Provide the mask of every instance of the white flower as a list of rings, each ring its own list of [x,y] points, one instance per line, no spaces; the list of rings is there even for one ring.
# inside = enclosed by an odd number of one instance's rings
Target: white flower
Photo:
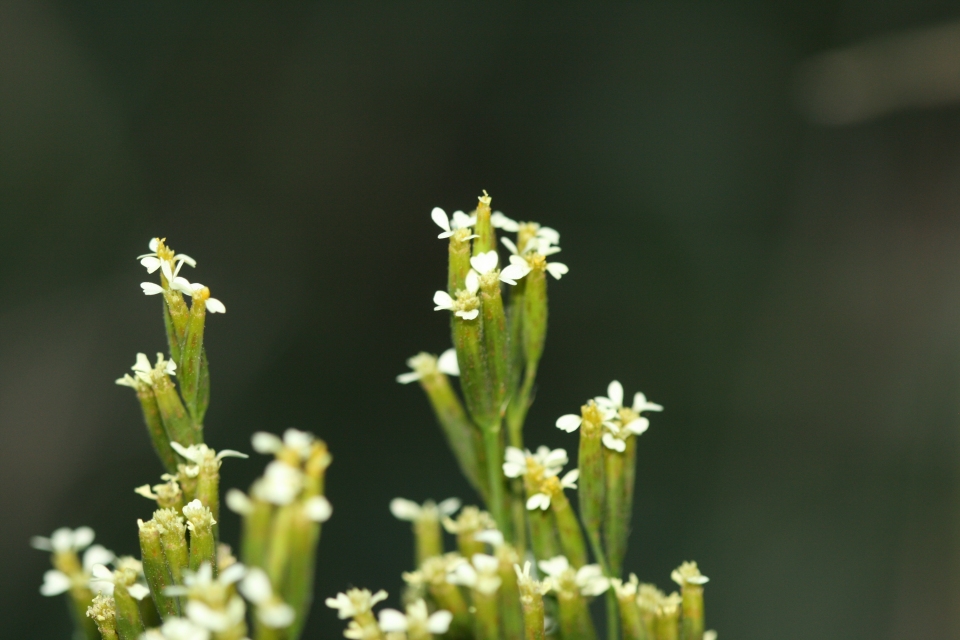
[[[476,216],[469,216],[462,211],[457,211],[453,213],[452,220],[452,224],[445,211],[439,207],[435,207],[431,212],[431,219],[444,231],[437,237],[441,239],[453,236],[456,231],[463,228],[469,228],[476,224]],[[473,234],[470,238],[479,237]]]
[[[276,435],[266,432],[258,432],[252,435],[251,441],[253,449],[262,454],[276,454],[285,448],[294,452],[303,460],[307,460],[311,454],[315,437],[310,433],[291,428],[285,431],[282,440]]]
[[[135,379],[126,374],[123,378],[116,380],[116,384],[138,388],[141,383],[151,386],[162,376],[171,376],[176,375],[176,363],[171,360],[166,360],[162,353],[157,352],[157,362],[155,366],[151,366],[148,357],[143,353],[137,353],[135,364],[130,369],[134,371]]]
[[[570,271],[565,264],[557,262],[546,262],[545,258],[561,251],[560,247],[554,245],[559,242],[559,233],[549,227],[539,227],[536,235],[527,241],[521,253],[515,244],[507,238],[501,238],[502,242],[511,253],[510,266],[504,269],[509,279],[513,280],[525,276],[530,270],[530,262],[543,259],[544,268],[557,280]]]
[[[210,632],[206,629],[193,623],[189,619],[175,617],[166,620],[158,630],[151,630],[146,632],[141,638],[141,640],[209,640],[210,636]]]
[[[468,587],[484,594],[490,595],[496,592],[502,582],[498,574],[499,566],[499,561],[493,556],[478,553],[473,555],[470,562],[461,558],[448,572],[447,579],[449,583]]]
[[[170,596],[190,596],[196,598],[205,598],[212,587],[216,586],[220,590],[237,582],[246,574],[247,569],[242,563],[235,563],[220,572],[214,580],[212,566],[209,562],[203,562],[197,571],[184,571],[183,585],[172,585],[164,588],[164,594]]]
[[[44,573],[43,579],[43,583],[40,588],[41,595],[48,596],[54,596],[67,592],[72,586],[73,580],[64,573],[58,570],[49,570]]]
[[[497,269],[499,257],[495,249],[490,251],[477,254],[470,259],[470,263],[474,270],[481,276],[493,273]],[[499,273],[498,278],[501,281],[511,285],[516,285],[516,280],[527,273],[521,273],[522,267],[514,266],[512,264]],[[526,261],[522,260],[523,265],[526,265]],[[529,266],[526,271],[529,272]]]
[[[390,502],[390,511],[397,519],[412,522],[420,520],[424,515],[435,517],[449,516],[456,512],[461,506],[461,501],[456,497],[449,498],[436,505],[432,501],[428,501],[421,505],[409,500],[397,497]]]
[[[709,578],[701,574],[696,562],[684,562],[676,569],[671,572],[671,579],[676,583],[682,587],[686,584],[699,585],[707,584]]]
[[[175,277],[171,284],[171,288],[179,291],[188,296],[192,297],[202,290],[206,289],[207,293],[203,301],[207,311],[211,313],[225,313],[225,307],[223,303],[215,298],[209,297],[209,290],[205,285],[198,283],[191,283],[186,279],[182,277]],[[148,295],[152,295],[147,292],[145,287],[144,292]],[[143,286],[151,283],[142,283]]]
[[[557,556],[548,560],[542,560],[538,562],[538,567],[552,579],[553,588],[560,590],[575,588],[584,596],[596,596],[605,592],[611,586],[608,578],[603,576],[601,567],[597,564],[585,565],[574,572],[565,556]]]
[[[295,616],[293,608],[283,602],[273,593],[269,578],[261,568],[251,568],[240,584],[239,589],[244,596],[257,607],[257,618],[266,626],[272,628],[284,628],[293,623]]]
[[[329,607],[338,610],[338,618],[343,619],[351,618],[361,614],[366,613],[371,611],[374,605],[386,599],[388,595],[386,591],[382,590],[373,595],[368,589],[351,589],[344,593],[338,593],[336,598],[327,598],[325,604]]]
[[[120,562],[121,566],[116,571],[112,571],[103,564],[95,564],[91,571],[92,576],[89,583],[91,590],[112,596],[116,584],[125,585],[131,597],[137,600],[142,600],[150,594],[148,587],[135,581],[142,572],[142,565],[131,558],[122,558]]]
[[[456,300],[444,291],[436,291],[433,298],[436,310],[446,310],[453,311],[455,315],[466,320],[473,320],[479,316],[479,301],[476,294],[479,289],[479,276],[472,268],[467,274],[465,280],[465,289],[458,292]]]
[[[638,415],[643,411],[662,411],[663,407],[659,404],[647,402],[644,394],[639,392],[634,395],[634,401],[631,410],[634,415],[623,427],[635,435],[639,435],[645,432],[649,426],[648,418]],[[594,399],[602,411],[620,413],[624,408],[623,404],[624,394],[623,387],[618,381],[614,380],[608,386],[607,396],[600,396]]]
[[[543,468],[544,477],[556,476],[568,462],[567,452],[561,448],[551,450],[545,446],[540,446],[535,454],[514,447],[508,446],[505,453],[505,461],[503,465],[504,474],[508,477],[513,478],[521,477],[529,471],[528,458]]]
[[[538,509],[545,510],[551,506],[551,497],[550,493],[538,492],[529,497],[526,503],[526,508],[531,511]],[[579,476],[579,469],[573,469],[560,479],[560,486],[564,489],[576,489]]]
[[[136,258],[147,270],[151,274],[161,267],[163,261],[159,258],[157,253],[160,243],[160,239],[155,237],[149,241],[148,246],[150,253],[140,255]],[[177,254],[173,256],[173,261],[186,263],[192,267],[196,267],[196,260],[185,254]]]
[[[602,442],[607,448],[621,453],[625,451],[626,447],[626,444],[624,440],[611,433],[604,433],[602,437]]]
[[[399,383],[406,384],[440,372],[452,376],[459,376],[460,372],[455,349],[451,348],[443,352],[439,358],[431,354],[423,352],[409,358],[406,362],[412,371],[400,374],[395,378]]]
[[[280,461],[275,460],[266,466],[263,477],[254,483],[252,490],[253,495],[257,498],[280,506],[289,504],[296,498],[303,486],[303,475],[300,470]]]
[[[496,529],[487,529],[476,532],[473,537],[476,541],[491,545],[492,547],[497,548],[501,547],[505,541],[502,532]]]
[[[34,548],[55,553],[76,552],[83,550],[91,544],[95,537],[94,531],[89,527],[81,527],[75,530],[64,527],[54,531],[50,538],[38,536],[32,537],[30,543]]]
[[[332,515],[332,506],[326,497],[317,495],[310,498],[304,502],[303,506],[304,512],[308,519],[320,523],[326,522]]]
[[[411,635],[418,636],[427,634],[438,635],[446,634],[453,617],[452,613],[443,609],[428,615],[428,610],[424,599],[420,599],[407,606],[406,614],[394,609],[389,608],[381,610],[378,615],[380,628],[384,632],[402,632],[411,631]]]
[[[509,218],[499,211],[496,211],[492,213],[490,218],[492,226],[507,232],[516,233],[519,229],[519,223]]]
[[[190,621],[203,628],[215,633],[222,633],[235,628],[243,622],[247,610],[240,596],[233,596],[227,603],[225,609],[216,609],[199,600],[189,600],[186,605],[185,612]]]

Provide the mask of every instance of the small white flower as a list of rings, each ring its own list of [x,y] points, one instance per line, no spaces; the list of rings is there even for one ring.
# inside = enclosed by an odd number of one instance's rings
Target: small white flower
[[[545,446],[540,446],[535,454],[514,447],[508,446],[505,453],[505,461],[503,465],[504,474],[508,477],[513,478],[521,477],[528,472],[528,458],[543,468],[544,475],[548,477],[557,475],[568,462],[567,452],[561,448],[551,450]]]
[[[485,554],[478,553],[473,555],[469,562],[462,558],[452,567],[447,576],[447,581],[452,584],[468,587],[484,594],[491,595],[498,590],[502,582],[498,574],[499,562],[495,557]]]
[[[438,635],[446,634],[453,617],[449,611],[441,610],[429,615],[424,599],[420,599],[408,605],[406,614],[394,609],[389,608],[381,610],[378,615],[380,630],[387,633],[411,631],[411,635],[423,635],[427,634]]]
[[[602,437],[602,442],[607,448],[621,453],[625,451],[626,447],[625,441],[611,433],[604,433]]]
[[[49,538],[38,536],[32,537],[30,543],[35,549],[56,553],[73,552],[81,551],[90,545],[95,537],[94,531],[89,527],[80,527],[75,530],[64,527],[56,530]]]
[[[474,270],[480,275],[484,275],[493,271],[498,267],[498,255],[496,250],[480,253],[470,258],[470,263]]]
[[[467,272],[465,280],[465,289],[458,292],[456,300],[445,291],[436,291],[433,298],[436,310],[446,310],[453,311],[455,315],[466,320],[472,320],[477,318],[479,314],[479,301],[476,294],[479,289],[479,275],[472,269]]]
[[[203,444],[193,445],[186,447],[177,442],[172,441],[171,446],[179,455],[185,459],[198,465],[210,459],[220,462],[224,458],[231,457],[247,459],[248,455],[234,450],[224,449],[217,452]]]
[[[422,352],[406,360],[406,364],[413,370],[396,376],[397,383],[405,384],[416,381],[439,372],[453,376],[459,376],[460,372],[456,352],[452,347],[443,352],[439,358],[431,354]]]
[[[544,493],[537,493],[530,496],[526,502],[526,506],[527,510],[533,511],[537,509],[545,510],[549,508],[551,501],[550,496]]]
[[[133,563],[134,567],[132,570],[122,567],[113,572],[103,564],[96,564],[92,567],[89,585],[92,591],[102,593],[106,595],[112,595],[117,583],[125,585],[130,596],[137,600],[142,600],[151,593],[145,585],[133,581],[137,574],[142,574],[142,567],[139,563],[129,558],[121,559],[121,565],[125,559],[129,563]]]
[[[509,259],[510,264],[502,270],[499,277],[501,281],[511,285],[516,285],[518,280],[524,277],[530,273],[531,269],[527,261],[523,258],[516,255],[511,255]]]
[[[496,211],[491,214],[491,223],[493,227],[512,233],[519,231],[519,223],[516,221],[509,218],[500,211]]]
[[[671,572],[671,579],[676,583],[682,587],[686,584],[701,585],[706,584],[709,580],[709,578],[701,574],[696,562],[684,562],[676,569]]]
[[[45,596],[55,596],[67,592],[72,586],[72,581],[70,577],[58,570],[49,570],[44,573],[43,579],[43,583],[40,588],[40,593]]]
[[[436,505],[432,501],[428,501],[421,505],[409,500],[397,497],[390,502],[390,511],[397,519],[401,520],[414,522],[427,515],[438,517],[449,516],[456,512],[461,507],[461,501],[456,497],[449,498]]]
[[[574,572],[565,556],[557,556],[548,560],[542,560],[538,562],[539,568],[550,577],[554,588],[563,590],[574,587],[584,596],[596,596],[605,592],[610,586],[610,580],[603,575],[601,567],[597,564],[591,564],[585,565]]]
[[[662,411],[663,407],[659,404],[647,402],[644,394],[639,392],[634,395],[633,405],[627,414],[634,413],[632,418],[622,418],[629,421],[622,427],[637,436],[643,433],[649,428],[649,419],[639,415],[642,411]],[[623,415],[624,405],[623,407],[624,394],[623,387],[618,381],[614,380],[608,386],[607,396],[600,396],[594,399],[603,412]]]
[[[339,619],[345,619],[354,617],[360,614],[366,613],[371,611],[374,605],[386,599],[388,595],[386,591],[381,590],[374,594],[366,589],[351,589],[344,593],[338,593],[336,598],[327,598],[325,604],[329,607],[337,610]]]
[[[476,216],[469,216],[462,211],[457,211],[453,213],[452,220],[452,224],[445,211],[439,207],[435,207],[431,212],[431,219],[444,231],[437,237],[441,239],[453,236],[456,231],[462,228],[469,228],[476,224]],[[473,235],[471,238],[479,236]]]
[[[257,498],[281,506],[289,504],[296,498],[303,486],[303,475],[301,471],[283,462],[275,460],[266,466],[263,477],[254,483],[252,493]]]
[[[179,291],[188,296],[192,297],[200,291],[208,288],[204,285],[199,283],[191,283],[183,277],[175,277],[171,284],[171,288]],[[210,313],[225,313],[225,307],[223,303],[216,298],[206,297],[204,303],[206,310]],[[142,286],[150,283],[143,283]]]
[[[253,435],[251,440],[253,449],[262,454],[276,454],[285,448],[294,452],[303,460],[307,460],[311,455],[315,437],[310,433],[291,428],[285,431],[282,440],[276,435],[266,432],[258,432]]]
[[[479,531],[474,534],[474,538],[476,541],[491,545],[492,547],[497,548],[501,547],[505,541],[502,532],[496,529],[487,529]]]
[[[311,520],[320,523],[326,522],[332,515],[333,508],[328,499],[324,496],[313,496],[304,502],[303,508],[306,516]]]
[[[154,237],[149,241],[148,246],[150,253],[140,255],[137,258],[143,266],[147,268],[148,273],[154,273],[157,269],[161,267],[161,261],[158,257],[157,252],[159,248],[160,238]],[[185,254],[177,254],[173,256],[173,262],[184,262],[192,267],[196,267],[196,260]]]
[[[79,583],[86,583],[94,566],[112,562],[115,557],[114,553],[99,545],[92,545],[87,548],[83,555],[82,563],[83,569],[82,574],[73,578],[58,570],[49,570],[44,573],[44,581],[40,588],[40,593],[45,596],[53,596],[61,594],[69,590],[73,585],[75,580]],[[52,539],[36,537],[31,542],[37,548],[47,551],[53,550],[52,544],[49,544]],[[75,548],[71,547],[64,547],[62,552],[75,552]],[[58,543],[65,543],[62,539]]]

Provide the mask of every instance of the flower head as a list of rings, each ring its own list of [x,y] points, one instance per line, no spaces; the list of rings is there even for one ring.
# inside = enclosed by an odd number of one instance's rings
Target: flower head
[[[448,570],[447,581],[452,584],[468,587],[484,594],[491,595],[498,590],[502,582],[498,573],[499,569],[499,560],[495,557],[490,555],[477,553],[468,561],[462,558]]]
[[[521,450],[515,447],[507,446],[505,454],[505,461],[503,465],[504,474],[508,477],[515,478],[534,473],[550,476],[558,475],[568,460],[567,452],[563,448],[551,449],[545,446],[539,446],[535,454],[527,450]]]
[[[291,625],[295,618],[295,610],[274,594],[267,574],[261,568],[250,568],[239,585],[240,592],[252,603],[256,606],[256,614],[259,621],[266,626],[272,628],[285,628]]]
[[[451,237],[460,229],[466,229],[476,224],[476,216],[470,216],[461,211],[455,211],[452,216],[452,222],[443,209],[439,207],[435,207],[431,212],[431,219],[442,229],[442,233],[437,236],[441,239]]]
[[[423,352],[409,358],[406,362],[412,371],[400,374],[396,379],[400,384],[405,384],[441,373],[458,377],[460,373],[456,352],[452,347],[443,352],[439,358],[431,354]]]
[[[339,619],[346,619],[371,612],[374,605],[386,599],[388,594],[383,589],[374,594],[366,589],[351,589],[344,593],[338,593],[336,598],[327,598],[325,602],[327,606],[337,610]]]
[[[445,500],[437,504],[430,500],[421,505],[409,500],[397,497],[390,502],[390,510],[396,519],[414,522],[425,518],[438,519],[449,516],[459,510],[461,503],[460,499],[453,497]]]
[[[386,608],[380,611],[378,615],[380,628],[384,632],[407,632],[414,637],[421,637],[428,634],[435,635],[441,635],[447,632],[454,615],[448,611],[441,609],[430,615],[425,601],[421,598],[407,606],[405,614],[395,609]]]
[[[279,460],[275,460],[266,466],[263,477],[257,480],[252,487],[251,493],[257,498],[280,506],[290,504],[299,494],[303,486],[304,478],[301,470]]]
[[[676,569],[672,571],[671,578],[674,582],[683,587],[687,585],[695,585],[700,586],[708,582],[709,578],[701,574],[696,562],[684,562]]]
[[[55,553],[78,552],[88,547],[93,541],[95,537],[94,531],[89,527],[83,526],[75,530],[65,527],[57,529],[50,537],[34,536],[29,543],[36,549]]]
[[[499,211],[496,211],[491,214],[491,222],[492,226],[501,230],[514,233],[520,230],[519,223],[511,219]]]
[[[97,564],[93,566],[91,572],[90,587],[92,591],[102,593],[106,595],[112,595],[116,586],[125,587],[130,595],[137,600],[141,600],[150,594],[149,588],[139,580],[143,575],[142,563],[131,557],[122,557],[117,562],[116,569],[112,571],[103,564]]]
[[[436,291],[433,298],[436,310],[446,310],[453,311],[455,315],[465,320],[475,320],[479,315],[479,299],[476,295],[479,289],[479,276],[472,268],[467,274],[465,280],[465,289],[458,291],[455,299],[445,291]]]
[[[550,577],[552,591],[575,591],[584,596],[596,596],[605,592],[611,586],[608,578],[604,576],[601,567],[597,564],[587,564],[575,571],[565,556],[557,556],[548,560],[542,560],[538,562],[539,568]]]
[[[315,437],[310,433],[291,428],[285,431],[282,440],[274,434],[266,432],[255,432],[251,439],[252,446],[255,451],[262,454],[278,454],[286,450],[291,452],[301,460],[307,460],[312,453]]]

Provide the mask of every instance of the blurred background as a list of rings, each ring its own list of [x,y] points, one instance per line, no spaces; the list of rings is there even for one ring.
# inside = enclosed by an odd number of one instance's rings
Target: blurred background
[[[638,495],[628,568],[667,589],[670,568],[694,558],[709,577],[706,621],[725,638],[955,638],[960,636],[960,35],[956,3],[916,0],[779,3],[636,3],[599,6],[456,3],[307,6],[12,1],[0,4],[0,594],[11,637],[67,638],[69,621],[62,601],[37,594],[48,555],[28,548],[28,538],[63,526],[93,525],[102,543],[124,554],[136,550],[136,520],[152,511],[131,489],[159,475],[131,390],[113,385],[140,352],[165,349],[159,301],[139,293],[144,272],[134,259],[157,234],[200,262],[189,277],[209,285],[229,313],[209,319],[207,335],[213,386],[206,438],[214,447],[249,450],[250,433],[296,426],[326,438],[335,456],[328,483],[335,516],[323,530],[314,612],[306,638],[339,637],[343,625],[321,601],[351,585],[388,589],[394,604],[412,555],[409,529],[386,510],[391,497],[475,500],[446,450],[422,393],[394,382],[408,355],[449,347],[446,315],[432,312],[431,295],[445,280],[445,247],[428,215],[432,207],[470,209],[483,188],[506,215],[557,227],[570,275],[550,284],[551,325],[527,442],[576,448],[552,423],[616,379],[667,407],[640,441]],[[223,486],[246,488],[266,460],[225,461]],[[236,540],[237,518],[226,514],[225,537]]]

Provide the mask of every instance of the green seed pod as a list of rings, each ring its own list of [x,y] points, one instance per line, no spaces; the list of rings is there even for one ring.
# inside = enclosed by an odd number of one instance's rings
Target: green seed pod
[[[180,609],[177,599],[166,596],[163,592],[164,588],[173,584],[165,559],[160,538],[160,531],[156,522],[152,520],[146,522],[138,521],[141,552],[141,560],[144,572],[154,603],[162,618],[166,619],[180,615]]]
[[[141,383],[136,386],[137,397],[141,405],[145,423],[155,452],[168,473],[176,473],[178,458],[170,445],[170,441],[164,425],[153,389],[147,384]]]
[[[476,255],[496,249],[496,236],[491,221],[491,210],[490,205],[492,200],[484,190],[484,195],[480,197],[475,214],[476,215],[475,232],[478,236],[475,240],[473,246],[473,254]]]

